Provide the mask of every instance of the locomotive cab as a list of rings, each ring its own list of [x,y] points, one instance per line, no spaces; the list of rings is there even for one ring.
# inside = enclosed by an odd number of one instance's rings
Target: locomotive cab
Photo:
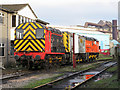
[[[36,61],[41,59],[43,58],[41,54],[44,52],[45,52],[45,27],[42,25],[37,23],[31,22],[29,23],[23,23],[18,26],[15,30],[15,34],[14,49],[15,50],[14,55],[17,62],[22,63],[23,67],[24,66],[28,64],[29,65],[31,64],[30,68],[33,64],[33,63],[37,63]]]

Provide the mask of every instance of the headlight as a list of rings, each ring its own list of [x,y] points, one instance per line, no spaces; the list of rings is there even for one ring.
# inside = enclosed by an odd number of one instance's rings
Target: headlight
[[[19,56],[17,55],[16,54],[14,58],[17,60],[19,60]]]
[[[40,60],[41,56],[37,55],[36,55],[35,59],[38,60]]]
[[[21,60],[23,60],[27,58],[25,57],[27,56],[23,55],[21,56]]]

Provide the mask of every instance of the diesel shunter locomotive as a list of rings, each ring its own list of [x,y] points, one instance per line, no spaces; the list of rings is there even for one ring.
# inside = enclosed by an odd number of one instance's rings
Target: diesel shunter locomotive
[[[55,65],[69,64],[72,63],[73,45],[73,37],[72,33],[66,32],[62,32],[59,30],[54,28],[48,27],[45,26],[39,23],[33,22],[29,22],[27,23],[23,23],[16,27],[15,32],[14,51],[14,55],[17,63],[25,67],[28,67],[30,70],[33,66],[36,68],[39,66],[43,67],[47,67]],[[75,38],[74,36],[75,42],[75,55],[76,61],[77,63],[82,62],[91,61],[95,60],[98,57],[99,53],[99,41],[93,38],[89,38],[84,36],[82,36],[75,34]]]

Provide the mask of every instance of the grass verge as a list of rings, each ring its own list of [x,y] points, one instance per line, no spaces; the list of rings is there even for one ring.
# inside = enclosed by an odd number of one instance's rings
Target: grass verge
[[[37,80],[28,84],[29,85],[26,85],[22,88],[33,88],[44,84],[50,82],[63,75],[65,74],[59,74],[51,78],[41,79],[43,80]]]
[[[103,61],[99,62],[91,63],[81,64],[76,65],[76,68],[73,68],[73,66],[66,66],[62,68],[56,70],[56,72],[73,72],[85,70],[90,68],[94,68],[100,64],[101,63],[103,63]]]
[[[114,58],[108,55],[99,54],[99,58],[96,60],[104,60],[108,59],[112,59]]]

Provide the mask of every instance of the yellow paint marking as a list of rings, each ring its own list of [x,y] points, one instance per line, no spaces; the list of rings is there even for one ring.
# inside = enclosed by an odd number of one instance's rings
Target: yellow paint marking
[[[29,26],[25,29],[25,33],[24,31],[25,34],[28,30],[30,30],[35,34],[36,34],[34,29],[30,26]]]
[[[38,51],[30,42],[21,50],[24,51],[29,45],[35,50],[33,51]]]
[[[44,44],[45,44],[45,40],[41,40]]]
[[[46,47],[38,40],[36,40],[41,47],[44,48]]]
[[[20,40],[20,42],[13,48],[17,48],[23,41],[24,40]]]
[[[32,39],[30,36],[26,39]]]
[[[25,40],[27,36],[30,35],[35,39],[36,38],[35,35],[32,34],[30,30],[24,37]],[[32,38],[31,37],[31,39],[32,39]]]
[[[46,30],[44,30],[44,33],[46,33]]]
[[[40,51],[42,51],[42,49],[38,46],[34,40],[31,40]]]
[[[26,50],[29,51],[33,51],[30,47]]]
[[[19,25],[20,26],[16,29],[20,29],[23,24]]]
[[[20,40],[15,40],[14,43],[15,44]]]
[[[25,29],[29,24],[30,23],[26,23],[22,28],[23,29]]]
[[[26,41],[18,48],[18,52],[28,41],[29,40],[24,40]]]
[[[40,28],[42,28],[42,26],[40,26],[37,22],[36,25]]]
[[[38,28],[33,24],[35,23],[29,23],[36,29]]]
[[[82,61],[82,59],[79,60]]]
[[[49,63],[52,63],[52,60],[50,60]]]

